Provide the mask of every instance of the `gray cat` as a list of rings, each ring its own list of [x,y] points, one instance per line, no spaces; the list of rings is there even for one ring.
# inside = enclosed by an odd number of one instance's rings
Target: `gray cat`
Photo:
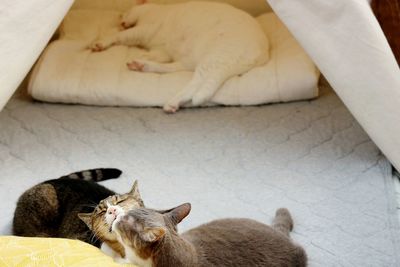
[[[158,211],[145,208],[134,209],[126,213],[120,212],[111,223],[111,230],[116,233],[118,239],[125,249],[127,262],[134,263],[140,266],[152,266],[156,267],[171,266],[177,267],[218,266],[247,266],[300,267],[307,266],[307,257],[305,251],[290,240],[289,233],[292,229],[293,223],[289,210],[282,208],[277,210],[272,227],[250,219],[226,219],[216,220],[200,226],[186,232],[181,235],[177,234],[177,225],[190,213],[191,205],[187,203],[170,210],[164,211]],[[114,213],[117,211],[111,207],[109,213]]]

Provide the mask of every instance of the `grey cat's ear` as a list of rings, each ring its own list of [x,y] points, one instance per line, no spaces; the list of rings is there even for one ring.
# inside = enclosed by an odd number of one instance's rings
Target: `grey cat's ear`
[[[155,242],[159,240],[165,235],[166,231],[163,227],[154,227],[150,228],[145,228],[141,234],[140,232],[140,235],[141,239],[147,242],[151,242],[151,243]]]
[[[87,225],[90,230],[92,230],[92,216],[91,218],[92,213],[78,213],[78,217]]]
[[[190,203],[186,203],[174,208],[167,213],[165,214],[176,224],[180,223],[190,212],[191,210],[191,205]]]
[[[129,193],[127,193],[133,196],[133,197],[137,199],[141,199],[140,193],[138,187],[138,182],[136,179]]]

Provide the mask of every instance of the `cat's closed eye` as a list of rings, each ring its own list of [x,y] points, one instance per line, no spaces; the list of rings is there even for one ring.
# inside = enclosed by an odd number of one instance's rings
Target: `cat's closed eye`
[[[99,207],[95,209],[95,214],[99,215],[105,212],[107,210],[105,208],[101,208]]]

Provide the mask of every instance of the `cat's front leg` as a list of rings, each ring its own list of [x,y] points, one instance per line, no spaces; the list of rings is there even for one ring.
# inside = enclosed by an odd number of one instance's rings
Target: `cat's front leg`
[[[136,0],[136,5],[133,6],[130,10],[122,15],[121,20],[121,26],[125,29],[131,28],[132,27],[136,24],[139,19],[139,17],[141,14],[140,10],[141,10],[137,5],[142,5],[146,3],[148,1],[146,0]]]
[[[187,70],[186,69],[180,62],[162,63],[151,61],[139,59],[137,59],[127,63],[127,65],[130,70],[143,72],[164,73],[169,73],[181,71]]]
[[[117,36],[113,35],[114,36],[109,36],[95,41],[91,44],[89,48],[94,52],[98,52],[103,51],[116,44],[117,44],[118,40]]]

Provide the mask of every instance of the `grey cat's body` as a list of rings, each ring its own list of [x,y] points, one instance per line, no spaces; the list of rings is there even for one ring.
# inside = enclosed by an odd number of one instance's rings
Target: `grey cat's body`
[[[143,208],[129,211],[127,215],[121,214],[112,224],[112,228],[125,248],[127,260],[140,266],[152,266],[156,267],[171,266],[177,267],[234,266],[245,266],[302,267],[307,265],[307,257],[305,251],[290,240],[289,235],[293,223],[289,212],[285,209],[278,210],[272,227],[250,219],[225,219],[213,221],[190,230],[181,235],[177,233],[176,226],[190,211],[190,204],[184,204],[176,208],[165,212],[159,212]]]
[[[195,249],[194,258],[199,261],[193,266],[296,266],[306,266],[305,262],[306,258],[303,250],[289,241],[287,237],[279,233],[272,228],[266,225],[250,219],[222,219],[201,226],[182,234],[179,241],[175,238],[175,242],[186,243],[189,249],[192,245]],[[165,262],[165,257],[160,257],[159,262]],[[168,265],[161,264],[164,266],[178,266],[166,264]]]

